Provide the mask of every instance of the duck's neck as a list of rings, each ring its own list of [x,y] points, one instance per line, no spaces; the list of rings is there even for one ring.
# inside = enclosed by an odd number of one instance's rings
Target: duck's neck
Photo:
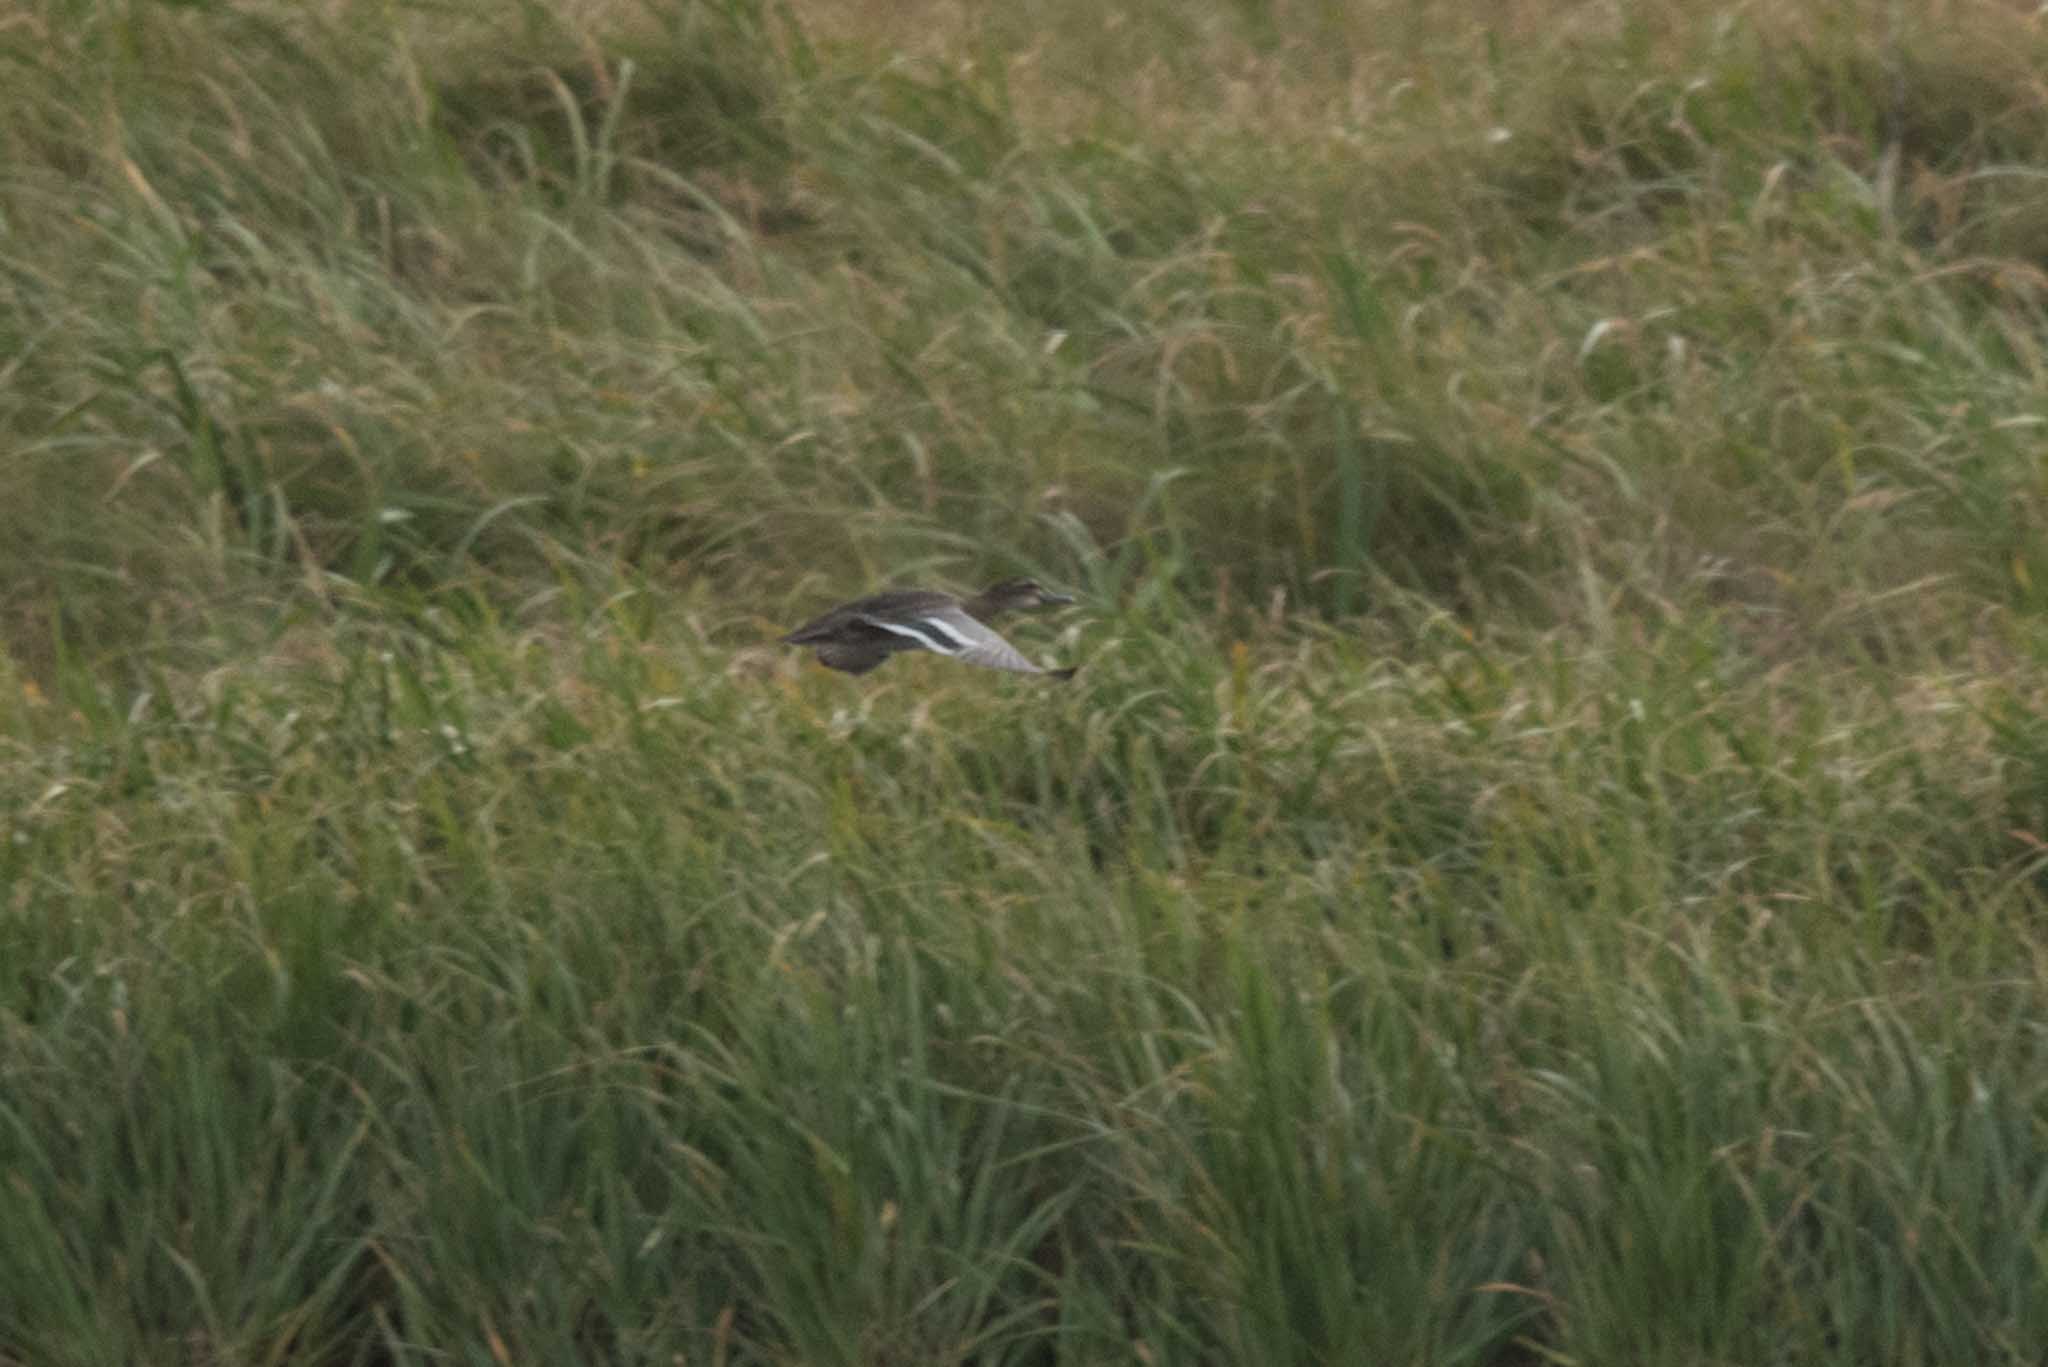
[[[1003,613],[1011,610],[1014,604],[1005,598],[996,598],[984,593],[962,601],[961,608],[969,615],[979,621],[986,623]]]

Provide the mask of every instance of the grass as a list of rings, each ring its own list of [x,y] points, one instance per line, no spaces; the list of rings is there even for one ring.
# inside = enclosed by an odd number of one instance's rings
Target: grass
[[[1505,5],[1038,6],[532,3],[474,20],[434,6],[32,0],[0,30],[0,419],[13,491],[0,516],[0,1364],[551,1362],[2040,1363],[2048,1332],[2048,725],[2041,706],[2048,123],[2039,20],[1988,0],[1925,7]],[[1083,666],[1059,689],[910,658],[855,682],[763,643],[833,597],[889,580],[970,583],[1024,571],[1079,591],[1081,608],[1018,628],[1029,651]]]

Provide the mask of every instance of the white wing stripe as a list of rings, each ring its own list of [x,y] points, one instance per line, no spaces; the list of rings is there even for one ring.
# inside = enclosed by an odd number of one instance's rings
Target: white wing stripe
[[[963,632],[944,616],[931,616],[918,619],[915,625],[947,639],[958,649],[966,650],[976,643],[972,635]]]
[[[969,643],[961,639],[958,633],[931,619],[921,618],[913,623],[894,622],[875,617],[866,617],[862,620],[873,626],[914,641],[918,646],[945,656],[955,656],[969,648]]]

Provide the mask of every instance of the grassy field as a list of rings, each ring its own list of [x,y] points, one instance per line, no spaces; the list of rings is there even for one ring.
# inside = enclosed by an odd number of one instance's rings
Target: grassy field
[[[880,3],[18,0],[0,24],[0,1364],[1464,1364],[1503,1367],[2048,1364],[2048,80],[2048,20],[2012,3],[1183,0]],[[1031,655],[1083,666],[1065,686],[911,657],[851,680],[767,642],[835,599],[890,582],[970,585],[1021,572],[1082,599],[1013,633]]]

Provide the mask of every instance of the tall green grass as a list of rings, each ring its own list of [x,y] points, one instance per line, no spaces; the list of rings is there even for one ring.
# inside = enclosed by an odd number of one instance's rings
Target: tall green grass
[[[1651,6],[848,7],[528,5],[467,17],[429,6],[33,2],[0,32],[0,632],[0,1362],[1239,1362],[2039,1363],[2048,1334],[2047,950],[2048,742],[2041,706],[2042,37],[2007,8]],[[1081,608],[1017,627],[1028,650],[1083,666],[1061,689],[909,657],[856,682],[762,644],[810,609],[869,584],[1017,573],[1075,586]]]
[[[1425,633],[1400,666],[1332,640],[1232,673],[1228,651],[1102,649],[1071,694],[988,689],[916,668],[867,690],[720,674],[716,647],[635,644],[608,619],[567,641],[479,632],[450,649],[385,637],[317,666],[235,666],[203,697],[28,705],[10,781],[4,1314],[24,1361],[156,1360],[198,1342],[229,1358],[397,1357],[498,1341],[507,1356],[875,1361],[1119,1356],[1512,1360],[1533,1348],[1583,1360],[2026,1361],[2040,1335],[2039,854],[1998,816],[2038,775],[1983,701],[1904,703],[1853,677],[1730,679],[1728,652],[1674,627],[1636,652],[1638,678],[1554,648],[1541,694],[1491,691],[1504,656]]]

